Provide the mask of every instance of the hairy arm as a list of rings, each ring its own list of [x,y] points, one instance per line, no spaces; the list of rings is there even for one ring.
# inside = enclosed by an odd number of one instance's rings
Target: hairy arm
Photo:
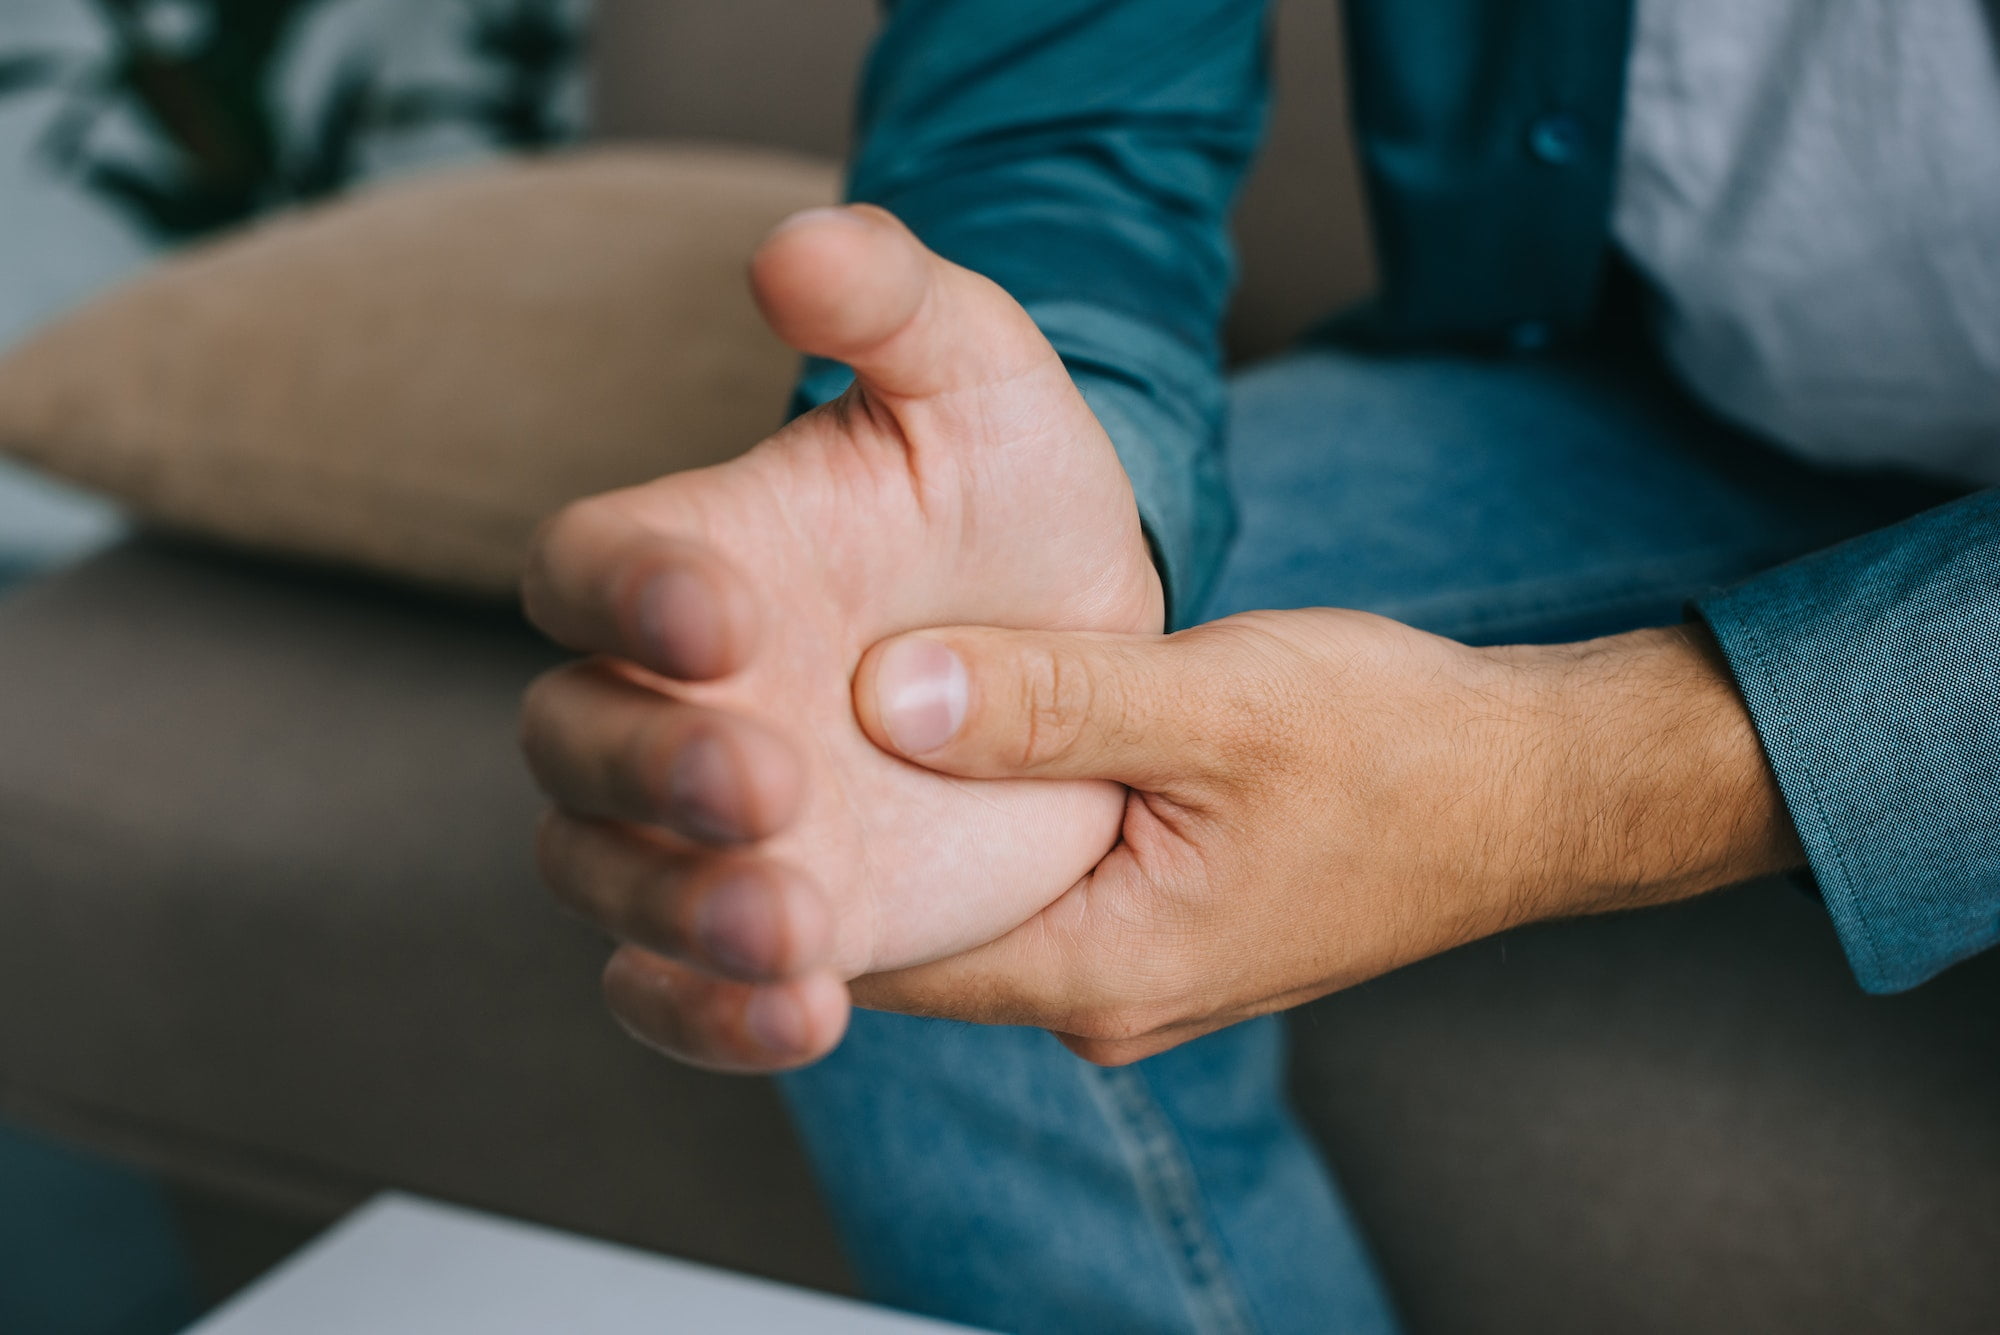
[[[1520,659],[1539,675],[1548,712],[1545,735],[1557,753],[1545,768],[1547,814],[1540,824],[1552,841],[1537,854],[1544,878],[1523,884],[1522,917],[1537,918],[1666,902],[1802,865],[1805,859],[1755,728],[1712,636],[1700,625],[1634,632],[1576,645],[1496,652]]]

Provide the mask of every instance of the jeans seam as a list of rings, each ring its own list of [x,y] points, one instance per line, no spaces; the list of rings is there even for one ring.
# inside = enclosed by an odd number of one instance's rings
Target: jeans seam
[[[1179,1274],[1195,1329],[1202,1335],[1251,1335],[1255,1328],[1248,1314],[1248,1304],[1232,1278],[1221,1243],[1207,1220],[1195,1172],[1167,1116],[1136,1068],[1101,1069],[1084,1067],[1084,1080],[1101,1106],[1136,1183],[1142,1207],[1165,1234],[1172,1261]]]

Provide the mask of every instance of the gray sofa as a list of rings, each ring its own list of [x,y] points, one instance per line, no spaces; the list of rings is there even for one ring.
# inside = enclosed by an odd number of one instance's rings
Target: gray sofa
[[[760,1273],[838,1289],[844,1273],[806,1169],[769,1085],[678,1069],[628,1042],[600,1009],[595,982],[604,947],[539,892],[526,853],[535,799],[512,752],[519,689],[555,657],[515,617],[144,536],[0,602],[0,1112],[185,1180],[303,1216],[324,1217],[391,1185]],[[1855,991],[1823,915],[1791,888],[1761,885],[1664,911],[1536,928],[1458,951],[1310,1007],[1295,1020],[1297,1089],[1417,1331],[1991,1331],[2000,1310],[2000,958],[1975,961],[1911,996],[1871,1000]],[[732,0],[728,6],[631,0],[605,7],[605,126],[835,148],[867,0]],[[1246,208],[1250,282],[1234,331],[1239,349],[1269,349],[1320,306],[1360,290],[1365,254],[1329,73],[1338,63],[1330,6],[1294,0],[1284,8],[1284,106],[1272,156]]]

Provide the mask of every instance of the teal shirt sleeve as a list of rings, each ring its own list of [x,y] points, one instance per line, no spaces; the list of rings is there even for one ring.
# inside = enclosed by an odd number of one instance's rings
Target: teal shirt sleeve
[[[1982,492],[1764,574],[1697,605],[1732,666],[1806,851],[1817,885],[1860,983],[1872,993],[1905,990],[2000,941],[2000,490]]]
[[[1030,311],[1058,351],[1120,452],[1167,586],[1172,620],[1183,625],[1202,606],[1230,534],[1231,516],[1219,458],[1225,406],[1218,332],[1235,273],[1227,213],[1264,129],[1267,89],[1263,0],[892,0],[866,72],[848,196],[892,210],[937,252],[998,282]],[[848,381],[844,369],[823,364],[808,367],[799,406],[831,399]]]

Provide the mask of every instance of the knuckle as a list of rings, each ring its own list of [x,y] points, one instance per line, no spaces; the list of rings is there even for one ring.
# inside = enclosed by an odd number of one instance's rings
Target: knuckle
[[[531,538],[531,561],[545,568],[558,565],[578,546],[583,536],[599,528],[608,509],[607,496],[595,495],[567,502],[543,519],[537,526]]]
[[[679,1061],[708,1066],[715,1059],[717,1021],[711,1013],[713,996],[691,987],[642,949],[627,945],[614,952],[601,975],[601,989],[605,1004],[629,1034],[639,1042]]]
[[[1151,1033],[1156,1026],[1142,1008],[1122,1000],[1092,1002],[1080,1015],[1072,1031],[1078,1037],[1098,1045],[1114,1045],[1130,1043]]]
[[[543,750],[542,732],[544,712],[538,696],[542,688],[538,680],[523,691],[517,711],[515,740],[517,752],[532,769],[536,766],[538,754]]]
[[[579,763],[590,761],[588,742],[588,705],[599,697],[600,669],[590,660],[554,669],[533,681],[523,692],[516,731],[519,749],[531,773],[543,791],[561,801],[564,790],[574,786]]]
[[[637,813],[665,813],[674,803],[671,776],[675,754],[683,739],[683,729],[670,708],[650,712],[650,716],[627,730],[602,761],[605,786],[624,809]]]
[[[535,832],[534,854],[539,880],[559,899],[567,900],[567,875],[572,859],[571,836],[567,820],[552,807],[541,812]]]
[[[1062,1041],[1073,1054],[1085,1061],[1100,1067],[1110,1067],[1118,1064],[1111,1058],[1115,1050],[1112,1045],[1074,1035],[1065,1035]]]
[[[1076,751],[1091,720],[1103,704],[1094,672],[1052,649],[1036,648],[1025,655],[1019,675],[1019,715],[1024,725],[1018,730],[1017,753],[1011,757],[1017,768],[1031,771],[1059,763]]]
[[[522,692],[519,710],[519,721],[523,750],[531,750],[542,741],[556,712],[558,702],[570,678],[571,669],[565,667],[546,672],[534,679]]]
[[[609,958],[600,976],[600,987],[604,1003],[632,1036],[649,1046],[671,1053],[680,1045],[680,1016],[656,988],[648,985],[638,955],[622,947]]]
[[[599,524],[602,504],[598,497],[570,502],[539,522],[531,535],[521,586],[523,609],[530,622],[548,631],[555,603],[562,585],[561,572],[571,560],[571,553],[579,549],[581,537]]]
[[[1286,758],[1313,697],[1307,683],[1296,681],[1294,655],[1257,613],[1239,615],[1187,634],[1205,636],[1199,643],[1211,657],[1200,679],[1202,712],[1208,722],[1197,759],[1204,770],[1241,779],[1288,769]]]
[[[606,737],[610,749],[609,760],[619,772],[637,777],[648,777],[661,774],[670,762],[679,736],[674,710],[663,707],[646,709],[636,714],[614,740]]]
[[[553,809],[545,811],[538,826],[535,853],[540,880],[555,901],[570,913],[608,932],[612,925],[605,920],[602,879],[595,847],[600,832]]]
[[[1082,1036],[1106,1044],[1145,1046],[1154,1042],[1158,1035],[1184,1024],[1189,1017],[1188,1001],[1190,981],[1182,967],[1140,969],[1115,988],[1099,995],[1086,1008],[1086,1028],[1076,1031]]]
[[[1067,1043],[1073,1053],[1093,1065],[1103,1068],[1112,1068],[1125,1066],[1151,1055],[1148,1046],[1128,1042],[1073,1039]]]
[[[642,877],[620,896],[623,906],[621,929],[625,938],[665,955],[678,958],[687,955],[690,944],[690,934],[684,921],[680,899],[659,877]]]
[[[558,701],[565,687],[563,669],[540,676],[527,687],[522,696],[518,719],[517,743],[520,752],[538,783],[547,791],[558,746],[557,742],[559,710]]]

